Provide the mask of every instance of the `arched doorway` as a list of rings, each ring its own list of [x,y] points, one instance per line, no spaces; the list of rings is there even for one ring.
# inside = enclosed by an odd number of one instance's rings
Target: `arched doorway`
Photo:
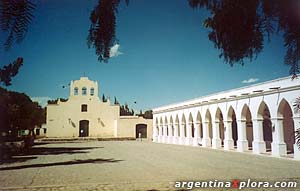
[[[199,125],[199,129],[198,133],[200,133],[198,135],[202,140],[203,136],[203,127],[201,115],[199,111],[198,110],[197,117],[197,122]]]
[[[183,132],[182,137],[186,138],[187,134],[186,121],[184,114],[182,116],[182,122],[181,120],[182,125],[181,123],[183,129],[182,132]]]
[[[237,125],[236,116],[234,109],[232,107],[231,105],[228,111],[228,120],[231,121],[232,135],[233,143],[235,148],[237,147],[238,133]]]
[[[258,119],[260,119],[262,120],[263,134],[263,139],[265,143],[266,147],[266,152],[270,152],[272,150],[271,146],[272,140],[272,125],[270,111],[268,107],[265,102],[262,102],[260,105],[258,112]]]
[[[175,135],[176,137],[180,137],[181,135],[179,124],[179,119],[177,113],[175,119],[175,124],[174,124],[175,126],[175,130],[176,134]]]
[[[219,123],[218,127],[215,128],[219,128],[219,135],[218,135],[221,141],[221,147],[224,147],[224,143],[225,135],[224,126],[223,115],[220,109],[219,107],[216,112],[215,121],[218,121],[218,125]]]
[[[191,113],[189,114],[189,118],[190,132],[190,137],[194,138],[195,131],[193,118]]]
[[[159,134],[159,125],[157,117],[156,119],[155,126],[156,130],[156,134],[155,134],[158,138]]]
[[[204,122],[205,124],[203,132],[205,133],[203,137],[204,142],[203,143],[204,146],[211,147],[212,143],[211,140],[212,142],[212,136],[213,138],[212,133],[213,135],[212,130],[212,118],[209,110],[207,108],[205,116],[205,120]]]
[[[287,150],[287,154],[289,154],[294,153],[294,149],[295,139],[294,127],[293,116],[292,110],[288,102],[284,99],[280,102],[278,109],[278,114],[277,114],[279,119],[282,119],[282,124],[284,141],[286,144]]]
[[[80,120],[79,123],[79,137],[88,137],[89,135],[89,121],[87,120]]]
[[[170,136],[172,136],[173,138],[175,129],[174,127],[174,124],[172,116],[170,118]]]
[[[167,137],[169,136],[169,134],[168,121],[167,116],[165,116],[164,124],[163,129],[164,127],[164,136]]]
[[[252,150],[253,134],[253,126],[252,117],[249,107],[245,104],[243,107],[241,117],[242,115],[242,120],[245,120],[246,122],[246,138],[248,142],[248,149],[251,150]]]
[[[139,133],[141,133],[141,138],[147,138],[147,125],[145,124],[137,124],[136,127],[136,138],[139,138]]]

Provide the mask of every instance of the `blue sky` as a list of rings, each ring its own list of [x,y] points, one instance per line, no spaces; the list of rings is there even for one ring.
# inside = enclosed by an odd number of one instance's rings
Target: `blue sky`
[[[78,79],[85,74],[92,80],[97,80],[99,84],[99,95],[104,94],[111,97],[116,96],[121,103],[127,103],[137,111],[149,109],[163,105],[186,100],[216,92],[248,85],[245,81],[253,83],[265,81],[288,75],[289,67],[282,64],[285,52],[282,37],[278,35],[271,37],[271,43],[266,43],[263,51],[253,62],[246,62],[245,66],[237,65],[231,67],[218,57],[219,52],[207,38],[208,30],[203,27],[202,23],[207,13],[202,9],[195,10],[189,7],[186,0],[130,0],[129,7],[122,3],[117,16],[117,36],[119,43],[116,56],[112,57],[107,64],[98,62],[94,49],[88,49],[86,42],[89,26],[89,13],[98,2],[91,0],[80,0],[76,1],[68,0],[42,0],[37,2],[37,7],[34,13],[35,19],[31,25],[24,41],[20,44],[15,44],[8,53],[1,49],[0,54],[1,66],[10,62],[20,55],[24,58],[24,64],[16,77],[12,81],[13,85],[8,89],[27,93],[30,97],[47,98],[68,97],[69,90],[61,87],[71,81]]]

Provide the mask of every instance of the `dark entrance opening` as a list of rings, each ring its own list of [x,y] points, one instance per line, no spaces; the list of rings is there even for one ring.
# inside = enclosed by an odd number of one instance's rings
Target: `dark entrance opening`
[[[79,123],[79,137],[88,137],[89,135],[89,121],[87,120],[81,120]]]
[[[234,114],[233,112],[232,117],[232,137],[234,141],[234,145],[235,147],[237,146],[238,134],[237,124],[235,112]]]
[[[266,147],[267,151],[271,151],[272,147],[271,149],[271,144],[273,140],[272,139],[272,123],[270,119],[270,112],[267,106],[266,106],[263,112],[263,123],[262,121],[263,129],[263,136],[264,140],[266,143]]]
[[[147,125],[145,124],[137,124],[136,127],[136,138],[139,138],[139,133],[141,133],[141,138],[147,138]]]

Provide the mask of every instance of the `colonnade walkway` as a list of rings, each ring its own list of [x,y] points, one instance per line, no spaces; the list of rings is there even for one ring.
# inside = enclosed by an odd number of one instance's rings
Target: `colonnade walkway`
[[[236,150],[240,152],[247,152],[251,151],[255,154],[269,154],[276,157],[292,157],[300,161],[300,149],[295,141],[295,131],[300,129],[300,119],[299,104],[297,109],[297,104],[300,98],[300,78],[292,79],[287,77],[249,86],[218,93],[182,102],[160,107],[153,110],[154,115],[153,122],[153,142],[208,147],[217,149],[232,150]]]

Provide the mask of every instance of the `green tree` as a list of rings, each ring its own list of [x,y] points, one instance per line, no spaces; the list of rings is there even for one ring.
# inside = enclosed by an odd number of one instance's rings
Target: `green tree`
[[[102,102],[107,102],[107,99],[103,93],[102,96]]]
[[[129,107],[127,103],[124,104],[126,105],[121,105],[120,108],[120,116],[133,116],[134,114],[134,110],[129,108]]]
[[[153,114],[152,110],[147,110],[146,112],[145,110],[143,117],[146,119],[153,119]]]
[[[120,108],[120,116],[125,116],[126,115],[124,105],[121,105]]]
[[[98,55],[98,59],[101,63],[102,61],[107,62],[110,56],[110,48],[117,42],[115,33],[116,23],[116,16],[117,8],[120,3],[120,0],[99,0],[98,3],[90,15],[90,19],[91,23],[87,40],[88,48],[93,47],[96,51],[96,55]],[[128,5],[129,0],[125,0]]]
[[[0,82],[4,84],[5,86],[9,86],[11,85],[11,81],[14,76],[17,75],[18,72],[20,67],[23,65],[23,58],[19,57],[14,62],[8,65],[3,67],[3,69],[0,68]]]
[[[59,99],[61,102],[65,102],[69,100],[65,98],[58,98],[54,100],[48,100],[47,103],[50,104],[57,104]]]
[[[26,94],[6,90],[0,87],[0,132],[6,132],[10,131],[15,137],[19,130],[29,130],[32,135],[34,134],[33,131],[35,127],[40,125],[46,122],[46,118],[45,111],[37,102],[33,102]]]
[[[119,105],[119,101],[118,103],[116,96],[114,96],[114,105]]]
[[[284,45],[286,48],[286,54],[284,58],[284,63],[290,66],[290,74],[296,74],[299,72],[300,52],[300,20],[298,15],[299,11],[298,4],[300,2],[293,0],[253,0],[249,1],[239,0],[189,0],[189,3],[192,8],[206,8],[211,14],[204,22],[204,26],[210,30],[208,36],[209,40],[213,42],[216,48],[220,50],[220,57],[224,58],[225,62],[230,64],[231,66],[236,63],[244,64],[244,59],[250,59],[250,61],[262,52],[266,38],[270,42],[270,35],[277,31],[283,34],[284,40]]]
[[[290,66],[290,74],[296,75],[299,71],[300,53],[300,25],[298,0],[252,0],[248,1],[242,0],[186,0],[192,8],[196,8],[207,9],[210,14],[204,21],[203,26],[210,30],[207,38],[214,43],[215,47],[220,50],[220,56],[224,61],[232,66],[237,63],[244,64],[245,59],[251,60],[263,51],[264,44],[270,40],[270,36],[276,32],[283,35],[286,52],[284,59],[284,63]],[[109,50],[117,41],[115,27],[116,29],[116,18],[117,8],[120,4],[120,0],[99,0],[98,4],[92,12],[90,17],[91,25],[87,41],[89,46],[93,46],[96,50],[99,61],[107,62],[109,58]]]
[[[139,114],[137,114],[137,116],[142,117],[144,116],[142,115],[144,115],[142,110],[141,109]]]
[[[129,107],[127,103],[125,103],[125,108],[124,106],[125,112],[126,115],[130,115],[130,112]]]

